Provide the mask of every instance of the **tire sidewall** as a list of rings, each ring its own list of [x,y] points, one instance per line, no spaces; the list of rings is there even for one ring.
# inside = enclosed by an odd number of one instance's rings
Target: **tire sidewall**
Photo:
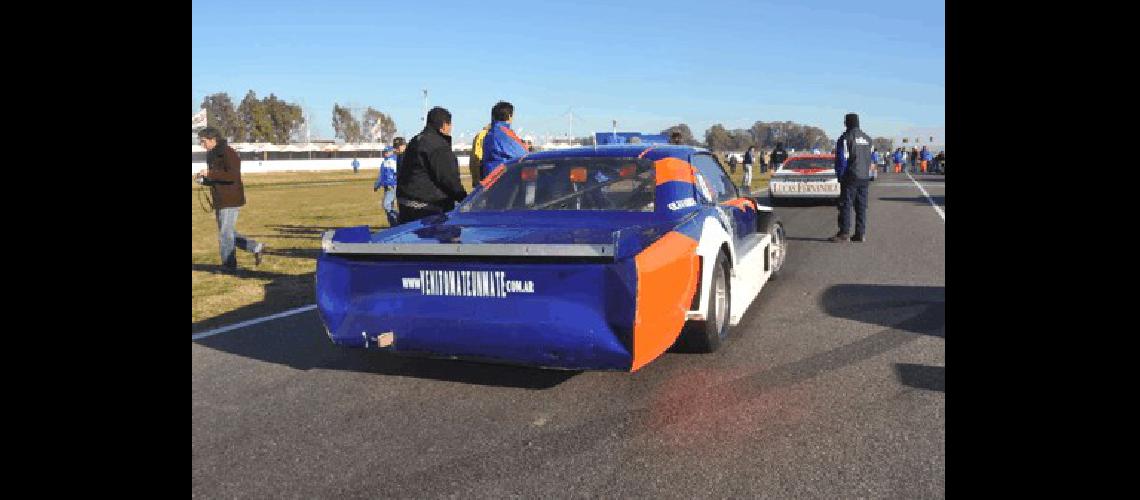
[[[731,283],[726,268],[726,260],[724,254],[719,253],[714,268],[710,290],[709,314],[704,326],[706,340],[709,352],[715,351],[727,337],[729,328],[729,319],[731,315]],[[717,324],[720,319],[716,310],[716,284],[719,279],[723,279],[726,293],[726,304],[723,312],[725,316],[723,326],[718,331]]]

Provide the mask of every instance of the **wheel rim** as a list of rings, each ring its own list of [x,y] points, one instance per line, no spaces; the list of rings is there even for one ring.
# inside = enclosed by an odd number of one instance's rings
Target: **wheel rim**
[[[715,303],[716,325],[718,336],[723,332],[723,328],[726,320],[727,300],[727,290],[725,284],[725,277],[723,273],[718,273],[718,278],[715,284]]]
[[[771,256],[773,263],[773,272],[779,271],[781,269],[785,255],[785,248],[786,242],[783,228],[781,224],[776,224],[772,233],[773,239],[771,247]]]

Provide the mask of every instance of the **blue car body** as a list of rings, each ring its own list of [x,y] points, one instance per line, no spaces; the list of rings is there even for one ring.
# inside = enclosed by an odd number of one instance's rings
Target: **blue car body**
[[[732,314],[728,321],[734,325],[784,256],[758,222],[769,209],[737,194],[731,182],[708,178],[724,170],[706,150],[684,146],[660,145],[622,145],[537,152],[495,168],[454,211],[372,233],[365,225],[326,232],[316,272],[317,305],[331,341],[342,346],[384,349],[393,352],[554,368],[635,371],[664,353],[678,337],[686,321],[703,319],[710,303],[708,281],[720,253],[731,265]]]

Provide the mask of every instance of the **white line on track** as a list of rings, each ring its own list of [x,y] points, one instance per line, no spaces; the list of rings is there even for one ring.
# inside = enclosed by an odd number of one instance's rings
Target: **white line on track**
[[[907,175],[911,180],[914,184],[922,193],[928,200],[937,213],[939,214],[943,221],[945,221],[945,215],[941,208],[932,200],[930,196],[927,192],[908,172]]]
[[[192,340],[196,340],[207,337],[252,325],[295,314],[308,311],[317,308],[316,304],[311,304],[268,316],[254,319],[223,327],[199,333],[192,336]]]

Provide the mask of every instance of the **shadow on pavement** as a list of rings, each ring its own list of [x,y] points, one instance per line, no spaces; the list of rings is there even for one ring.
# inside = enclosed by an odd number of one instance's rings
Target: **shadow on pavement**
[[[921,365],[902,363],[896,363],[895,368],[896,374],[901,382],[910,387],[932,391],[945,392],[945,367]]]
[[[832,316],[887,327],[900,331],[945,338],[945,288],[940,286],[874,285],[843,284],[829,287],[821,297],[820,303],[825,312]],[[899,382],[907,386],[927,390],[945,392],[945,367],[908,364],[896,364],[895,369]]]
[[[889,201],[910,202],[928,206],[930,205],[930,203],[925,196],[919,196],[913,197],[879,197],[878,200],[885,201]],[[931,195],[930,198],[933,202],[941,207],[945,205],[945,195]]]
[[[227,271],[221,265],[203,264],[192,264],[192,270],[230,275],[243,279],[271,280],[264,285],[264,299],[259,302],[251,304],[196,322],[192,322],[192,334],[265,316],[313,303],[313,291],[314,273],[296,275],[270,272],[240,267],[237,271]],[[266,251],[266,255],[283,255],[294,249],[273,251],[271,247]]]
[[[826,313],[832,316],[931,336],[944,337],[945,315],[945,286],[882,285],[869,284],[841,284],[828,287],[820,297],[819,304]],[[900,322],[899,317],[903,309],[919,309],[918,314],[905,314],[906,318]]]
[[[400,356],[380,351],[341,347],[332,344],[327,335],[316,311],[309,311],[287,319],[276,320],[197,340],[193,342],[209,348],[264,362],[282,365],[301,370],[323,369],[429,379],[469,384],[534,389],[549,389],[581,372],[541,369],[446,359]]]

